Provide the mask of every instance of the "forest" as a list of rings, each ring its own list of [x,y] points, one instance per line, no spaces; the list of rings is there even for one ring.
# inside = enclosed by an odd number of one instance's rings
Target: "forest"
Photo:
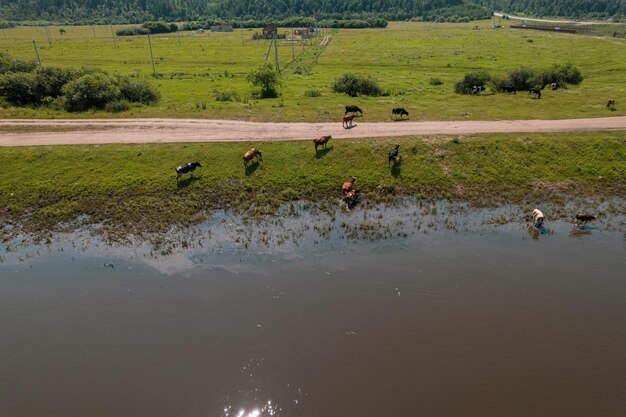
[[[623,19],[626,12],[626,0],[476,0],[472,2],[461,0],[337,0],[254,0],[41,0],[0,0],[0,16],[7,22],[38,22],[86,24],[103,23],[141,23],[154,20],[173,21],[196,21],[210,19],[262,20],[266,21],[298,16],[314,17],[319,20],[380,18],[388,20],[464,21],[488,18],[493,10],[509,13],[520,13],[537,16],[559,16],[573,18],[606,18]]]

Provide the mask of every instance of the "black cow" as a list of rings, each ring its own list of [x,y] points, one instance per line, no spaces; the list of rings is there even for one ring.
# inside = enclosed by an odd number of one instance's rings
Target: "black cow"
[[[354,114],[359,113],[362,115],[363,113],[361,109],[357,106],[353,105],[347,105],[349,106],[345,106],[345,112],[344,114],[352,113]]]
[[[591,214],[585,213],[580,213],[575,216],[576,218],[576,223],[581,222],[585,224],[588,222],[596,219],[596,216]]]
[[[502,87],[502,91],[506,93],[511,93],[516,94],[516,90],[514,86],[510,85],[506,85]]]
[[[198,167],[201,167],[201,164],[197,161],[195,162],[190,162],[184,165],[176,167],[175,169],[177,176],[177,180],[184,174],[189,173],[193,171]]]
[[[403,108],[393,108],[392,111],[392,117],[399,115],[400,115],[401,118],[404,115],[409,116],[409,113]]]
[[[390,166],[392,162],[392,160],[394,164],[398,161],[399,157],[398,155],[399,151],[399,144],[396,144],[394,149],[391,150],[388,155],[388,161]]]
[[[531,87],[530,89],[529,87],[528,93],[529,97],[533,95],[535,95],[539,100],[541,97],[541,91],[539,88]]]

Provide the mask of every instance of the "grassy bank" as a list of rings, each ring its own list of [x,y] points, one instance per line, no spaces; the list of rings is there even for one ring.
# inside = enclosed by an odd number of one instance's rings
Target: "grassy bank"
[[[562,193],[575,196],[626,197],[626,149],[623,133],[571,134],[485,135],[459,138],[447,137],[358,140],[331,140],[327,150],[315,154],[313,144],[308,142],[140,145],[72,146],[22,148],[4,148],[0,154],[0,216],[4,221],[6,233],[15,224],[29,231],[53,230],[80,217],[83,222],[103,224],[102,230],[114,238],[136,233],[164,231],[173,225],[199,222],[211,209],[226,208],[247,211],[250,216],[274,212],[281,203],[302,199],[338,204],[341,195],[339,186],[353,175],[357,177],[355,185],[362,193],[361,204],[389,200],[402,195],[415,195],[423,199],[454,198],[478,204],[497,204],[505,202],[540,202],[562,199]],[[177,164],[199,160],[203,166],[177,184],[174,169]],[[253,145],[263,151],[263,161],[243,169],[242,154]],[[403,162],[394,169],[388,169],[387,152],[398,142]]]
[[[249,98],[252,88],[244,78],[254,68],[265,61],[270,41],[251,41],[254,30],[240,30],[230,33],[208,33],[183,32],[179,41],[177,34],[154,35],[152,39],[156,70],[162,76],[154,81],[163,97],[158,105],[134,108],[120,113],[90,112],[69,114],[44,108],[0,108],[0,117],[196,117],[275,121],[338,121],[346,104],[356,104],[363,108],[368,121],[390,120],[392,107],[405,107],[413,120],[432,120],[545,119],[626,115],[626,94],[625,39],[599,38],[548,32],[490,28],[490,20],[465,24],[448,24],[392,22],[387,29],[353,29],[328,32],[333,38],[327,46],[319,46],[320,38],[311,40],[303,49],[301,45],[282,44],[278,47],[282,71],[280,98],[257,100]],[[63,27],[67,31],[61,35],[57,27],[50,27],[52,43],[48,43],[44,28],[20,27],[5,30],[0,39],[0,49],[20,59],[36,59],[32,41],[36,39],[44,66],[71,66],[92,65],[114,73],[151,78],[152,68],[147,38],[140,36],[112,38],[110,26]],[[483,70],[497,77],[521,66],[539,69],[569,61],[581,70],[585,78],[581,85],[556,91],[545,91],[541,100],[531,100],[524,94],[493,94],[489,91],[479,97],[454,94],[454,84],[467,73]],[[351,98],[331,91],[332,80],[347,72],[370,76],[387,92],[388,96]],[[612,113],[605,108],[608,98],[616,99],[618,109]],[[233,101],[216,101],[215,92],[238,98]],[[430,84],[435,77],[441,81],[440,85]]]

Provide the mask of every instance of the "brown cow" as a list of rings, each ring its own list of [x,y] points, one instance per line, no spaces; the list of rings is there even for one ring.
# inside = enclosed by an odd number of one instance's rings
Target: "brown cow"
[[[350,181],[346,182],[342,185],[342,190],[344,194],[345,194],[349,193],[352,189],[352,187],[356,179],[356,177],[352,177]]]
[[[347,128],[349,123],[349,126],[353,126],[353,119],[355,118],[355,114],[350,114],[352,115],[344,115],[343,118],[343,122],[342,126],[345,128]]]
[[[321,136],[317,138],[313,139],[313,141],[315,146],[315,150],[317,153],[318,147],[319,146],[323,146],[324,150],[326,147],[327,142],[333,137],[331,135],[327,135],[325,136]]]
[[[255,148],[252,148],[243,155],[243,158],[244,166],[247,166],[248,162],[254,158],[255,157],[256,157],[258,162],[258,160],[260,156],[262,160],[262,155],[261,151]]]

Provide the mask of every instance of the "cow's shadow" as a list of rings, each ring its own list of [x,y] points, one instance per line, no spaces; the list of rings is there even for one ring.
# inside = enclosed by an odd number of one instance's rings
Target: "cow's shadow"
[[[255,162],[245,166],[245,175],[248,176],[252,175],[259,167],[260,165],[259,161],[255,161]]]
[[[344,126],[344,129],[352,129],[358,125],[356,123],[348,126]]]
[[[333,150],[333,146],[329,146],[331,147],[328,147],[320,149],[317,150],[315,156],[316,159],[320,159]]]
[[[191,176],[188,177],[177,181],[177,188],[179,189],[186,188],[193,183],[201,179],[201,177]]]
[[[404,119],[406,118],[392,118],[392,121],[397,122],[407,122],[411,120],[408,118]]]

